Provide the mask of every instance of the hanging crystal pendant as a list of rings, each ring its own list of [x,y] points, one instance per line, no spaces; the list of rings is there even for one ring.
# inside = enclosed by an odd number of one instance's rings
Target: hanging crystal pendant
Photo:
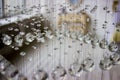
[[[88,58],[84,60],[82,64],[83,65],[83,69],[86,71],[91,72],[94,68],[95,64],[94,66],[94,61],[90,58]]]
[[[65,76],[66,75],[66,71],[65,70],[62,66],[57,66],[59,67],[56,67],[52,74],[53,76],[53,78],[61,78]]]
[[[110,43],[108,47],[109,51],[113,52],[117,52],[118,50],[118,46],[115,42],[111,42],[113,43]]]
[[[103,39],[104,40],[101,40],[99,44],[100,48],[105,49],[108,47],[108,43],[107,40]]]
[[[33,79],[31,80],[47,80],[48,76],[48,75],[45,71],[41,70],[39,70],[33,75]]]
[[[33,42],[33,41],[35,38],[35,36],[31,33],[27,33],[25,36],[26,41],[29,42]]]
[[[80,77],[80,76],[82,73],[83,72],[82,67],[78,62],[76,62],[72,64],[69,70],[69,73],[71,76]]]
[[[110,70],[111,69],[113,65],[112,64],[112,60],[111,62],[110,58],[106,58],[106,56],[104,59],[100,61],[100,65],[99,63],[101,69],[104,70]]]
[[[113,64],[120,64],[120,55],[117,53],[116,53],[110,56],[111,61],[112,59]]]
[[[3,34],[3,38],[2,39],[4,44],[7,45],[11,45],[12,44],[12,40],[11,36],[7,35],[8,34]]]

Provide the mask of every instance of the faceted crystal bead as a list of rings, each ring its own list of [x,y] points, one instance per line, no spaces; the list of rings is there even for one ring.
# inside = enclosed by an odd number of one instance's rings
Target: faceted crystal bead
[[[82,71],[82,67],[79,63],[75,62],[77,63],[73,63],[70,68],[69,71],[70,75],[77,77],[80,77],[81,74],[83,70]]]
[[[66,37],[70,37],[70,32],[68,31],[66,31],[65,34]]]
[[[12,78],[14,77],[18,74],[18,70],[12,65],[11,65],[5,69],[5,76],[8,76]]]
[[[24,51],[20,52],[21,57],[22,56],[25,56],[26,54],[26,52],[22,52]]]
[[[33,80],[47,80],[48,76],[48,75],[45,71],[41,70],[38,70],[33,76]]]
[[[25,35],[26,41],[30,42],[34,42],[32,41],[36,38],[35,37],[32,33],[28,33]]]
[[[94,61],[90,58],[88,58],[84,60],[82,64],[83,64],[83,68],[86,72],[87,71],[91,72],[94,68],[95,64],[94,66]]]
[[[92,46],[95,46],[99,44],[99,40],[96,38],[94,38],[91,42]]]
[[[78,40],[81,41],[85,40],[84,39],[84,35],[80,34],[78,36]]]
[[[53,77],[57,78],[64,77],[66,75],[66,71],[65,70],[62,66],[57,66],[59,67],[56,67],[52,74],[53,76]]]
[[[28,80],[26,76],[25,78],[25,76],[21,74],[18,74],[13,78],[10,80]]]
[[[104,40],[101,40],[99,44],[100,48],[105,49],[108,47],[108,43],[107,40],[103,39]]]
[[[92,39],[91,35],[89,34],[87,34],[84,38],[84,42],[87,43],[91,43]]]
[[[20,46],[21,47],[23,43],[24,40],[22,35],[19,34],[15,36],[14,41],[16,42],[17,46]]]
[[[44,38],[42,33],[38,32],[35,33],[35,37],[37,41],[38,42],[45,42]]]
[[[115,52],[118,51],[118,46],[115,42],[111,42],[113,43],[110,43],[108,47],[111,52]]]
[[[104,70],[108,70],[112,68],[113,64],[112,66],[112,60],[111,62],[110,58],[104,58],[104,59],[100,61],[100,68]]]
[[[117,53],[114,54],[110,56],[110,57],[114,65],[115,64],[120,64],[120,55]]]
[[[72,34],[70,35],[72,39],[77,39],[77,36],[75,32],[72,32],[74,33],[70,33]]]
[[[45,36],[50,39],[54,38],[53,37],[52,32],[49,30],[45,32]]]
[[[11,45],[12,43],[12,38],[8,35],[4,34],[6,35],[3,35],[3,43],[6,45]]]
[[[5,68],[5,64],[4,63],[0,63],[0,72],[4,71]]]

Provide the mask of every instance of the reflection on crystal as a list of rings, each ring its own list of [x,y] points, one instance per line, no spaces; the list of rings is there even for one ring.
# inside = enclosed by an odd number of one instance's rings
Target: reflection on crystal
[[[82,64],[83,64],[83,69],[86,71],[90,71],[91,72],[94,68],[95,64],[94,66],[94,61],[90,58],[88,58],[84,60]]]
[[[17,47],[15,47],[14,50],[19,50],[19,48]]]
[[[26,52],[22,52],[24,51],[20,52],[21,57],[22,56],[25,56],[26,54]]]
[[[17,32],[20,30],[16,28],[16,29],[13,30]]]
[[[68,31],[66,31],[65,34],[66,37],[70,37],[70,32]]]
[[[14,39],[17,45],[17,46],[21,47],[23,43],[24,40],[22,35],[18,34],[19,35],[16,35]]]
[[[72,35],[70,35],[72,39],[76,39],[77,37],[76,33],[74,32],[72,33],[70,34]]]
[[[25,35],[26,41],[30,42],[34,42],[33,41],[35,37],[32,33],[28,33]]]
[[[48,30],[48,27],[44,27],[45,30]]]
[[[103,39],[104,40],[101,40],[99,44],[100,48],[105,49],[108,47],[108,43],[107,40]]]
[[[40,24],[35,25],[38,27],[39,27],[42,25]]]
[[[100,61],[100,68],[104,70],[108,70],[112,68],[113,64],[112,66],[112,61],[108,58],[104,58],[104,59]]]
[[[47,32],[46,30],[45,36],[50,39],[54,38],[53,37],[52,33],[49,29]]]
[[[25,42],[26,46],[27,45],[31,44],[29,42]]]
[[[69,71],[70,75],[78,77],[80,77],[80,76],[82,72],[82,66],[78,63],[73,63],[70,68]]]
[[[5,68],[5,64],[4,63],[0,63],[0,72],[2,72]]]
[[[120,64],[120,55],[116,53],[110,56],[110,57],[114,65],[115,64]]]
[[[4,34],[2,40],[3,38],[3,43],[6,45],[11,45],[12,43],[12,38],[8,35]]]
[[[45,41],[45,40],[42,33],[38,32],[35,33],[36,36],[35,37],[37,41],[37,42],[41,42],[44,43]]]
[[[114,52],[118,51],[118,45],[114,42],[113,42],[109,44],[109,50],[112,52]]]
[[[38,70],[33,76],[33,80],[47,80],[48,76],[48,75],[45,71],[41,70]]]
[[[91,43],[92,39],[91,35],[89,34],[87,34],[84,38],[84,42],[87,43]]]
[[[94,38],[91,42],[92,46],[95,46],[99,44],[99,40],[96,38]]]
[[[37,49],[37,47],[36,46],[32,46],[33,49]]]
[[[84,35],[80,34],[78,36],[78,40],[83,41],[84,39]]]
[[[9,27],[8,30],[11,31],[14,29],[11,27]]]
[[[66,75],[66,71],[65,70],[62,66],[57,66],[59,67],[56,67],[52,74],[54,78],[60,78],[65,76]]]

